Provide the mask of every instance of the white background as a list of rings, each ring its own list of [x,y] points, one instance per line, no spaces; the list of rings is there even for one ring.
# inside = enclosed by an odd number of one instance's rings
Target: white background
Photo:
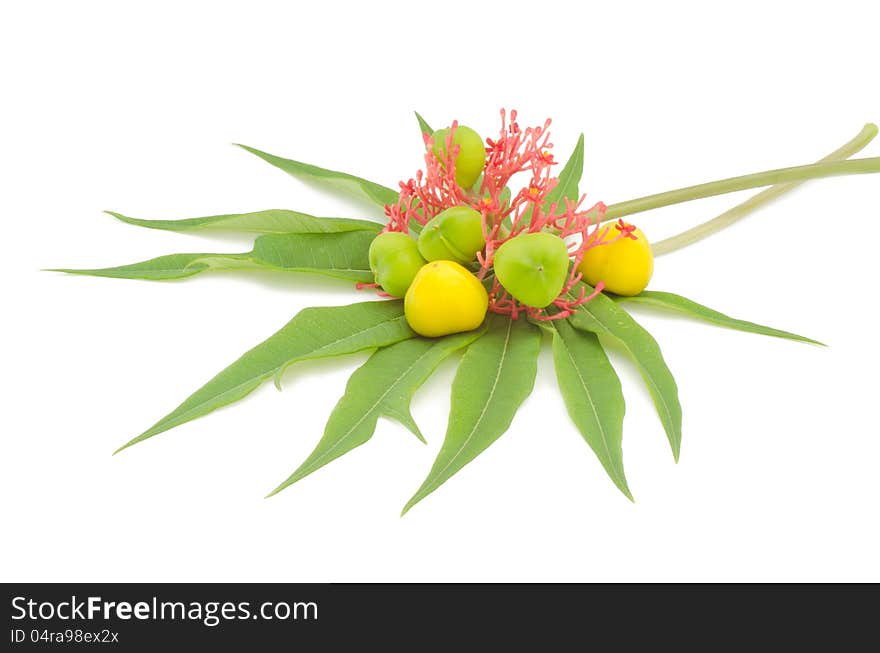
[[[685,413],[681,464],[675,465],[649,397],[631,363],[615,355],[627,398],[624,444],[633,505],[616,490],[565,415],[546,346],[535,390],[504,437],[401,520],[398,511],[424,478],[442,441],[454,362],[448,361],[414,399],[414,414],[431,442],[426,448],[396,424],[382,420],[372,441],[270,500],[261,498],[309,454],[349,374],[365,356],[298,365],[287,374],[282,395],[267,386],[235,405],[111,457],[113,449],[151,424],[220,369],[308,305],[348,303],[362,297],[344,284],[313,278],[214,274],[169,284],[63,276],[39,268],[111,266],[176,251],[245,251],[248,237],[172,234],[126,226],[101,213],[106,208],[145,218],[173,218],[285,207],[320,215],[377,216],[370,209],[314,190],[229,144],[237,142],[392,184],[419,167],[421,149],[413,109],[438,127],[457,118],[486,135],[497,129],[499,107],[517,107],[525,124],[553,117],[556,151],[564,159],[582,130],[587,137],[583,191],[608,203],[701,181],[818,159],[880,117],[876,3],[727,3],[607,3],[588,9],[571,2],[321,3],[5,3],[0,16],[1,77],[0,210],[3,223],[2,416],[0,580],[514,581],[623,580],[880,580],[880,441],[877,424],[876,252],[880,229],[880,176],[818,180],[704,244],[658,259],[652,287],[681,293],[730,314],[803,333],[831,344],[826,349],[733,332],[638,310],[636,314],[657,338],[678,381]],[[655,241],[730,207],[740,194],[641,215],[637,223]],[[864,155],[880,155],[880,141]]]

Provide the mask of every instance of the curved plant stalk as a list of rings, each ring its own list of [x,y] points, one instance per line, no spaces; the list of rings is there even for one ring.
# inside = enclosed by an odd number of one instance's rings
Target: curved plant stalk
[[[667,254],[695,243],[739,221],[755,210],[803,184],[805,180],[778,184],[768,188],[710,220],[654,244],[651,249],[656,257]],[[879,129],[874,123],[868,123],[854,138],[819,161],[820,163],[845,160],[857,153],[875,138]]]
[[[867,174],[880,172],[880,157],[865,158],[839,161],[831,161],[771,170],[695,185],[608,205],[604,216],[601,221],[605,222],[645,211],[694,200],[771,185],[794,182],[800,182],[811,179],[856,174]]]

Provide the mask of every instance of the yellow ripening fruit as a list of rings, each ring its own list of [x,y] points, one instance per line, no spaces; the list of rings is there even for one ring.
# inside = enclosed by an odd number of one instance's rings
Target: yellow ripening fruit
[[[653,272],[653,254],[648,240],[640,229],[635,228],[630,232],[635,239],[628,235],[621,236],[621,230],[616,223],[609,228],[602,241],[609,243],[595,246],[588,250],[584,255],[579,268],[586,282],[594,286],[601,281],[605,283],[605,290],[619,295],[632,296],[639,294],[646,288]]]
[[[405,296],[405,316],[410,327],[421,336],[436,337],[472,330],[480,326],[484,320],[488,305],[488,294],[481,282],[468,270],[454,261],[439,260],[425,264],[415,276]]]

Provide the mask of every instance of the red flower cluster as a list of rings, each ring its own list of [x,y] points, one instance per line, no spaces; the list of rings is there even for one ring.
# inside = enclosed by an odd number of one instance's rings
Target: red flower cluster
[[[575,297],[570,295],[582,276],[577,270],[584,254],[590,248],[616,240],[602,241],[610,228],[599,227],[606,208],[601,202],[582,210],[585,194],[575,202],[567,198],[547,200],[560,181],[551,174],[551,167],[557,164],[551,151],[553,146],[549,139],[550,118],[541,126],[520,128],[515,110],[508,115],[502,108],[500,136],[496,139],[487,139],[486,161],[481,180],[471,189],[463,189],[455,183],[455,161],[460,147],[452,142],[458,122],[453,122],[439,157],[434,153],[434,143],[430,134],[423,134],[425,145],[425,171],[418,171],[415,177],[401,183],[398,203],[384,207],[389,222],[386,230],[408,233],[412,220],[422,225],[448,207],[467,205],[481,213],[486,247],[476,255],[480,267],[476,274],[481,279],[492,278],[489,294],[489,310],[516,318],[523,314],[538,320],[553,320],[571,315],[575,307],[588,301],[601,291],[602,283],[588,296],[582,287]],[[505,290],[492,273],[494,254],[504,242],[522,233],[544,231],[556,233],[568,242],[572,264],[570,276],[556,300],[546,308],[527,307],[518,302]],[[529,174],[529,181],[514,196],[507,189],[513,177],[520,173]],[[615,225],[621,232],[616,238],[631,236],[624,226]]]

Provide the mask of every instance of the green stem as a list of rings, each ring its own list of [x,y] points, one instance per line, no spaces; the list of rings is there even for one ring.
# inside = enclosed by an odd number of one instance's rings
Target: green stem
[[[823,177],[880,172],[880,157],[826,162],[772,170],[701,184],[613,204],[607,207],[603,222],[645,211],[675,204],[748,189],[782,183],[794,182]]]
[[[653,244],[652,249],[655,256],[667,254],[697,242],[737,222],[753,211],[803,184],[805,180],[777,184],[764,190],[716,217],[671,237]],[[819,161],[820,163],[847,159],[860,151],[879,133],[876,125],[868,122],[857,136]]]

